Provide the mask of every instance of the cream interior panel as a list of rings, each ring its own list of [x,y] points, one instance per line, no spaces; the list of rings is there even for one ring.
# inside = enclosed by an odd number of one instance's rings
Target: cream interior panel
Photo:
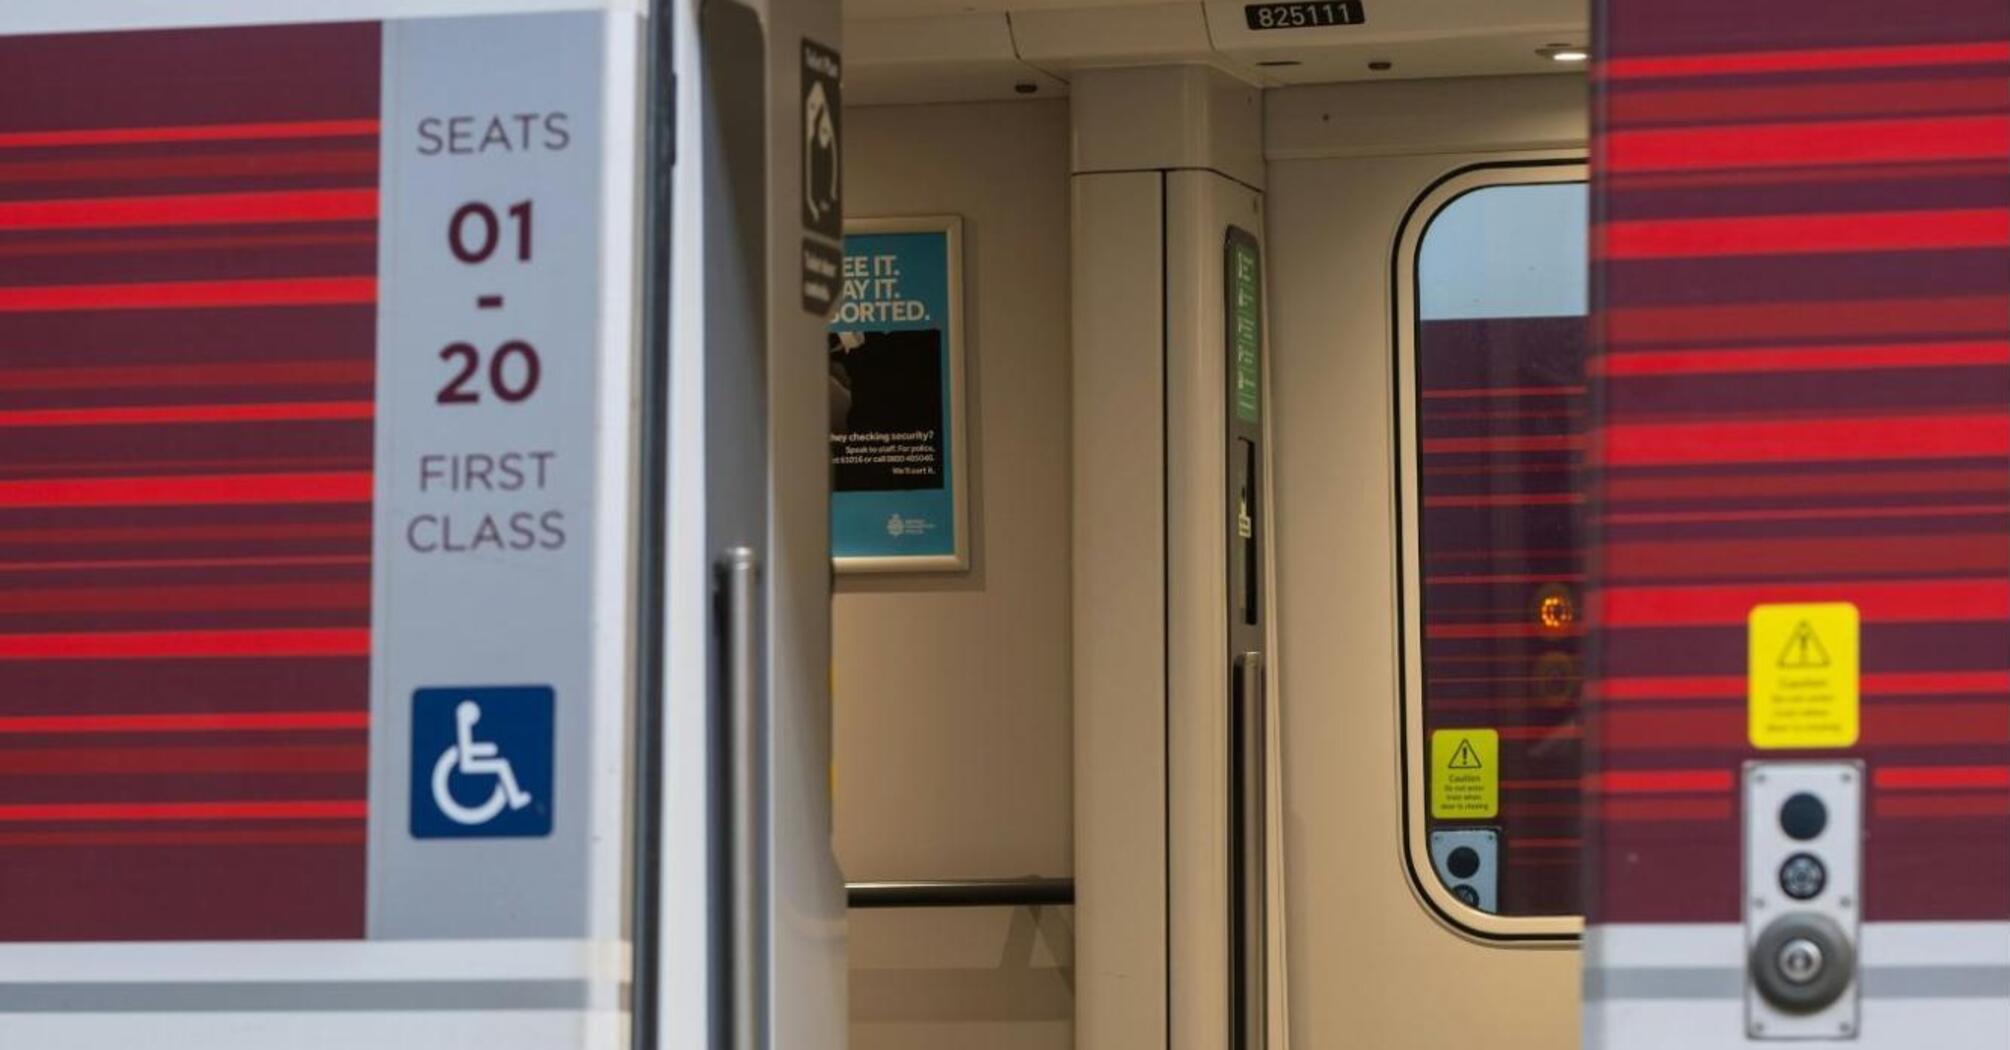
[[[1031,102],[848,108],[844,114],[847,209],[855,217],[955,214],[965,219],[964,290],[973,568],[966,573],[839,576],[833,611],[836,835],[840,861],[852,881],[1070,875],[1073,865],[1069,436],[1070,432],[1068,110],[1064,102]],[[851,912],[851,1048],[861,1050],[956,1046],[980,1050],[1066,1050],[1072,1035],[1072,908],[926,909]]]
[[[1074,384],[1075,834],[1077,870],[1077,1045],[1098,1050],[1162,1050],[1169,1045],[1164,991],[1167,987],[1166,668],[1163,391],[1162,175],[1156,171],[1082,175],[1073,178],[1074,222]]]
[[[1294,133],[1294,159],[1273,157],[1270,167],[1271,362],[1276,586],[1287,904],[1291,925],[1287,958],[1294,1046],[1406,1050],[1482,1044],[1493,1050],[1553,1050],[1577,1045],[1579,957],[1574,949],[1495,946],[1469,940],[1438,922],[1418,899],[1403,863],[1398,743],[1394,408],[1391,339],[1391,251],[1404,211],[1433,181],[1466,165],[1520,156],[1480,133],[1466,151],[1426,152],[1361,133],[1318,141],[1317,131],[1280,126],[1279,111],[1344,110],[1346,89],[1325,89],[1319,98],[1272,97],[1270,134]],[[1582,110],[1553,105],[1517,126],[1551,138],[1581,134]],[[1415,106],[1417,119],[1430,119],[1430,106]]]
[[[969,908],[965,909],[903,909],[853,913],[849,946],[851,1020],[847,1050],[1068,1050],[1072,1043],[1075,997],[1067,975],[1073,964],[1071,908]]]
[[[846,102],[854,108],[894,104],[945,103],[1066,97],[1067,82],[1022,60],[1014,44],[1011,22],[1004,12],[993,12],[846,21],[844,28],[845,65],[843,91]]]
[[[1501,151],[1582,149],[1587,139],[1587,81],[1580,75],[1551,75],[1442,79],[1389,83],[1336,85],[1271,91],[1265,98],[1265,155],[1273,165],[1280,161],[1425,154],[1451,156]],[[1420,184],[1407,190],[1412,199],[1425,188]]]

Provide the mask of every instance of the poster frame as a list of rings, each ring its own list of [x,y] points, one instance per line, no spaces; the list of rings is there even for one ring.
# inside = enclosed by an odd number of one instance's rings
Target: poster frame
[[[839,574],[938,573],[968,571],[970,564],[969,500],[971,480],[968,451],[963,272],[964,233],[962,216],[951,214],[845,218],[844,237],[873,234],[942,233],[945,239],[945,276],[949,311],[944,323],[948,396],[949,475],[952,505],[953,550],[948,554],[832,556],[833,571]]]

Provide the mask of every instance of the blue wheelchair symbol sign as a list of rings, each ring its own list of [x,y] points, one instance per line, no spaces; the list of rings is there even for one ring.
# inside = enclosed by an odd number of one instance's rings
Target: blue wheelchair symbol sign
[[[410,807],[411,834],[416,838],[540,837],[551,833],[553,825],[554,690],[546,686],[505,687],[429,687],[414,691],[413,705]]]

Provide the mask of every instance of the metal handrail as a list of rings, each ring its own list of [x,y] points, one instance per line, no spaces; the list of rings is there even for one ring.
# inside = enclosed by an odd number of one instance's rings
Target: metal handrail
[[[1070,878],[1049,878],[1032,877],[1003,879],[879,881],[846,883],[848,907],[856,909],[949,907],[1024,907],[1073,905],[1074,901],[1074,880]]]

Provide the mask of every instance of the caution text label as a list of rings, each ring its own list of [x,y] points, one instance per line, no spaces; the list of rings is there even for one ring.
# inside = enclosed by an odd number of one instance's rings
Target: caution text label
[[[1859,737],[1859,611],[1850,603],[1764,604],[1751,609],[1748,624],[1748,734],[1752,746],[1763,749],[1829,748],[1854,746]]]
[[[1440,819],[1487,819],[1497,816],[1499,808],[1499,733],[1492,729],[1449,729],[1434,731],[1431,736],[1431,816]]]

